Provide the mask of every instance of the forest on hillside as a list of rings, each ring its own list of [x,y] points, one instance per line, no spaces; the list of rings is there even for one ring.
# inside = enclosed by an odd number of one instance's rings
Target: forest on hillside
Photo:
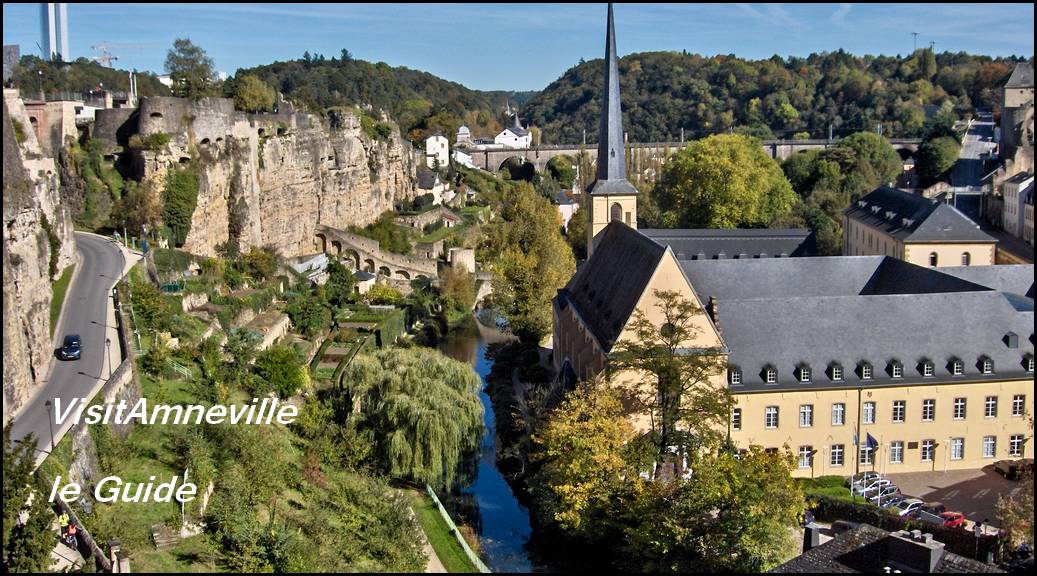
[[[118,92],[127,92],[129,87],[129,71],[104,67],[98,63],[82,57],[70,62],[51,62],[32,55],[24,55],[13,69],[11,84],[27,95],[35,95],[42,91],[49,96],[61,94],[85,94],[101,88]],[[139,96],[170,96],[170,89],[160,82],[154,73],[141,72],[136,74],[137,87]]]
[[[417,143],[438,130],[452,140],[459,126],[465,124],[478,136],[497,134],[506,120],[504,112],[507,102],[513,107],[520,106],[536,93],[529,92],[487,91],[472,90],[458,83],[445,80],[429,73],[402,67],[392,67],[383,62],[373,63],[352,58],[346,49],[337,57],[313,56],[306,52],[302,59],[274,63],[249,69],[239,69],[236,76],[255,75],[299,105],[318,112],[334,106],[357,106],[370,105],[375,110],[384,110],[399,124],[405,136]]]
[[[919,50],[908,56],[856,56],[843,51],[755,61],[724,55],[710,57],[676,52],[632,53],[619,61],[625,127],[632,142],[677,141],[682,127],[688,140],[733,130],[762,138],[826,138],[830,124],[836,137],[863,130],[874,131],[881,122],[884,135],[892,137],[921,137],[927,111],[951,108],[959,117],[979,108],[999,113],[1000,89],[1014,69],[1015,59]],[[603,59],[596,59],[571,68],[522,108],[522,117],[542,130],[542,143],[579,143],[585,130],[589,142],[596,141],[600,104]]]

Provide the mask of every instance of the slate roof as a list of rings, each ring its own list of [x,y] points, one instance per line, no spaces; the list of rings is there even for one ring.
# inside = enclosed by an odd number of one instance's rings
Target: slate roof
[[[1032,64],[1025,62],[1018,62],[1004,88],[1034,88],[1033,73],[1033,69]]]
[[[361,270],[358,270],[353,273],[355,279],[360,282],[372,280],[376,278],[376,275],[370,272],[365,271]]]
[[[521,126],[517,112],[513,117],[513,122],[511,126],[506,129],[509,130],[513,133],[520,137],[525,136],[530,133],[527,129]]]
[[[701,301],[717,298],[717,322],[730,352],[729,362],[742,370],[742,384],[731,388],[739,392],[769,391],[779,389],[802,390],[915,383],[1033,378],[1023,367],[1024,354],[1033,354],[1033,300],[986,287],[955,276],[883,256],[781,259],[684,261],[680,263]],[[994,360],[995,374],[982,375],[977,363],[983,354]],[[891,360],[899,360],[904,366],[903,379],[893,379],[886,369]],[[808,363],[812,369],[812,382],[798,382],[795,368]],[[843,381],[833,382],[825,370],[834,362],[843,366]],[[873,378],[864,381],[855,370],[862,360],[873,365]],[[922,379],[919,368],[923,358],[935,363],[935,376]],[[953,357],[964,361],[964,376],[952,376],[949,363]],[[777,371],[777,383],[765,384],[764,368],[773,366]],[[1009,348],[1005,340],[1009,331],[1017,335],[1017,348]]]
[[[1027,265],[1004,265],[949,267],[939,268],[938,271],[1003,292],[1022,295],[1034,299],[1034,264]]]
[[[659,243],[670,247],[679,260],[713,259],[718,258],[799,257],[816,255],[816,236],[810,229],[641,229],[642,233]]]
[[[568,306],[572,306],[605,351],[609,351],[633,312],[637,302],[659,264],[667,248],[657,243],[621,222],[615,221],[604,228],[596,240],[598,243],[591,258],[581,266],[567,285],[558,292],[558,304],[563,311]]]
[[[559,205],[572,205],[574,202],[568,195],[564,190],[559,190],[556,194],[554,198],[556,203]]]
[[[439,178],[438,173],[432,170],[419,168],[417,171],[417,188],[423,190],[430,190],[434,188]]]
[[[912,571],[901,563],[904,559],[894,551],[890,541],[895,537],[884,530],[866,524],[862,524],[856,528],[840,535],[771,570],[772,573],[883,573],[887,566],[905,572]],[[944,550],[933,572],[937,573],[1002,573],[1001,569]]]
[[[933,243],[965,242],[996,243],[996,239],[981,231],[978,225],[952,206],[925,197],[889,187],[880,187],[862,198],[844,211],[845,215],[863,223],[899,240],[912,242]]]

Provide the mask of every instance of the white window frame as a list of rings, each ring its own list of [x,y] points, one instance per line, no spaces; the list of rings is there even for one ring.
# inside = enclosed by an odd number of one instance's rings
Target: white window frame
[[[903,365],[898,362],[894,362],[891,367],[892,377],[898,379],[903,377]]]
[[[921,442],[920,456],[922,462],[932,462],[935,457],[935,452],[936,444],[934,439],[926,439]]]
[[[799,369],[800,382],[806,383],[811,381],[811,370],[808,366],[804,366]]]
[[[892,441],[890,444],[890,464],[902,464],[904,457],[904,441]]]
[[[832,373],[832,381],[843,381],[843,370],[841,365],[833,365],[831,369]]]
[[[874,463],[874,450],[867,446],[862,444],[858,448],[858,459],[860,464],[869,465]]]
[[[730,368],[729,380],[731,385],[741,385],[741,370],[737,368]]]
[[[904,423],[906,416],[906,400],[896,400],[893,401],[891,418],[893,423]],[[899,419],[898,416],[898,411],[899,413]]]
[[[1023,455],[1025,438],[1024,434],[1015,434],[1010,436],[1009,447],[1009,456],[1016,457],[1020,457]]]
[[[994,367],[993,360],[989,358],[984,358],[981,362],[982,373],[986,375],[993,374],[994,372]]]
[[[800,446],[798,453],[799,458],[798,465],[799,469],[808,469],[812,467],[813,455],[810,454],[813,450],[812,446]]]
[[[832,403],[832,418],[831,422],[832,426],[841,426],[845,425],[846,407],[845,403]]]
[[[868,380],[872,379],[873,373],[873,367],[869,364],[861,364],[861,378],[864,380]]]
[[[732,408],[732,430],[741,430],[742,426],[742,408]]]
[[[845,446],[842,444],[835,444],[831,446],[830,457],[830,467],[842,467],[845,463]]]
[[[766,383],[771,384],[776,383],[777,376],[777,372],[776,368],[769,368],[771,367],[765,369],[765,375]]]
[[[952,418],[955,420],[965,420],[967,415],[967,399],[963,397],[959,397],[954,399],[953,406]],[[960,417],[959,414],[959,406],[960,408]]]
[[[930,377],[934,376],[935,370],[935,364],[929,361],[925,361],[923,364],[923,377]]]
[[[922,404],[922,422],[929,422],[934,421],[936,413],[936,399],[923,399]]]
[[[775,406],[766,406],[765,409],[765,429],[777,429],[779,425],[779,416],[780,412],[779,407]],[[773,418],[774,424],[770,426],[770,419],[773,414]]]
[[[806,428],[813,427],[813,404],[805,404],[800,406],[799,411],[799,424],[801,428]]]
[[[984,436],[982,443],[982,453],[984,458],[992,458],[996,457],[996,452],[997,436]]]
[[[963,361],[959,360],[952,360],[952,376],[960,376],[964,374],[964,365]]]
[[[876,413],[877,411],[876,402],[863,402],[862,413],[862,420],[863,424],[874,424],[876,420]]]
[[[960,437],[951,438],[949,447],[950,455],[950,460],[959,461],[964,459],[965,449],[964,438]]]
[[[990,419],[996,418],[998,410],[998,398],[995,394],[995,396],[986,396],[984,404],[984,417]]]
[[[1012,411],[1012,417],[1022,417],[1025,413],[1025,402],[1026,394],[1017,394],[1013,396]]]

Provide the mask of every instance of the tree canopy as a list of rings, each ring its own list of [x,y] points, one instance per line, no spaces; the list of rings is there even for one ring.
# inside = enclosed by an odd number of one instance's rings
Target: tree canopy
[[[758,142],[751,138],[739,135],[715,135],[692,143],[669,158],[664,171],[651,195],[660,212],[661,222],[650,223],[655,228],[752,228],[767,227],[791,213],[798,198],[776,162],[767,155]]]
[[[31,435],[22,442],[14,444],[11,439],[11,424],[6,424],[3,428],[4,453],[3,462],[3,563],[4,573],[31,572],[46,572],[50,565],[50,553],[54,546],[54,537],[50,527],[54,517],[47,505],[45,495],[36,490],[37,482],[33,473],[37,440]],[[25,514],[25,522],[20,522],[18,517]],[[32,503],[28,505],[29,497],[35,493]]]
[[[360,428],[373,434],[376,454],[384,469],[391,476],[429,483],[434,486],[453,487],[464,456],[477,449],[482,437],[483,407],[478,395],[482,382],[469,365],[449,358],[434,350],[393,348],[370,355],[357,356],[346,370],[343,380],[347,393],[361,405]]]
[[[206,55],[205,51],[186,38],[177,38],[174,42],[173,46],[167,53],[165,64],[165,69],[173,82],[173,93],[177,96],[194,99],[210,96],[215,96],[219,94],[216,88],[217,80],[214,61]]]
[[[241,110],[252,112],[265,111],[271,111],[275,105],[276,95],[275,90],[254,75],[248,74],[235,79],[235,84],[233,95],[235,107]]]

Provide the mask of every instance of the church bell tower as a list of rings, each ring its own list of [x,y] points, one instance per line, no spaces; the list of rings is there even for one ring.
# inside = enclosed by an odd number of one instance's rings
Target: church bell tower
[[[637,189],[627,180],[626,171],[618,65],[612,4],[608,3],[608,10],[604,73],[604,87],[599,128],[596,179],[588,190],[589,201],[587,208],[588,258],[593,254],[595,237],[613,220],[618,220],[636,229],[637,224]]]

